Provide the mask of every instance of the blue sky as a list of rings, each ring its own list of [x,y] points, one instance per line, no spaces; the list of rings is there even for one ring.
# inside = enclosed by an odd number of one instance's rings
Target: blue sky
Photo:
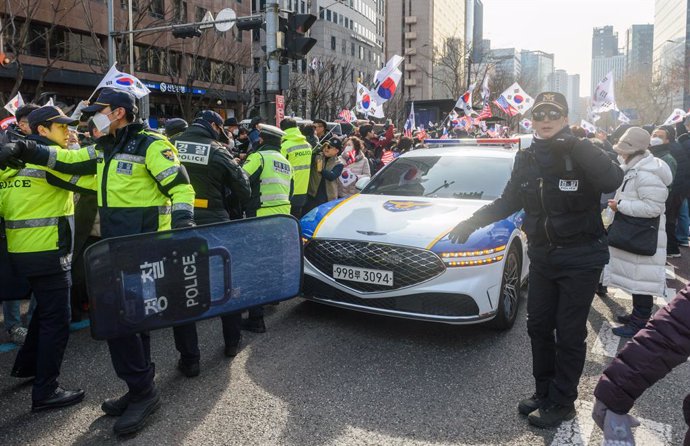
[[[540,50],[555,54],[555,68],[567,70],[569,74],[580,74],[581,78],[580,92],[582,96],[590,91],[591,47],[593,28],[611,24],[619,35],[619,47],[623,47],[626,28],[633,24],[654,23],[654,0],[483,0],[484,8],[484,39],[490,39],[492,48],[516,47],[521,49]]]

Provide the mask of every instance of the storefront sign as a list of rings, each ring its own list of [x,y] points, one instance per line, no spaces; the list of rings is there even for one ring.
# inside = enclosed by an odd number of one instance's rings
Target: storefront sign
[[[207,91],[204,89],[194,87],[190,88],[186,87],[188,86],[169,83],[144,81],[143,83],[150,89],[159,91],[162,93],[167,93],[171,94],[180,93],[185,94],[204,95]]]

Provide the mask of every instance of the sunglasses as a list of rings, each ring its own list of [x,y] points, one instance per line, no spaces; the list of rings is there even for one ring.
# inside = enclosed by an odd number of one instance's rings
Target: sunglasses
[[[532,113],[533,121],[544,121],[547,117],[552,121],[560,119],[563,116],[561,112],[557,110],[550,110],[548,111],[536,111]]]

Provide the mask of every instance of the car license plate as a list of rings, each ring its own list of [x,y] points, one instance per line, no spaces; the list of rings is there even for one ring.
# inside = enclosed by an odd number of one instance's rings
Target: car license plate
[[[388,286],[393,286],[393,271],[378,270],[334,264],[333,267],[333,277],[336,279],[344,280]]]

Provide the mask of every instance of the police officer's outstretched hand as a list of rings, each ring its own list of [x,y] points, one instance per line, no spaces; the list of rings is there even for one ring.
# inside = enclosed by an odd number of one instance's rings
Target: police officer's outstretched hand
[[[0,169],[8,169],[6,168],[20,169],[24,167],[24,162],[20,158],[26,147],[26,142],[22,140],[16,141],[18,142],[4,144],[0,149]],[[35,144],[33,141],[29,141],[33,146],[35,149]]]
[[[458,224],[449,234],[449,238],[452,243],[461,244],[465,243],[473,232],[476,230],[476,227],[467,221],[463,221]]]

